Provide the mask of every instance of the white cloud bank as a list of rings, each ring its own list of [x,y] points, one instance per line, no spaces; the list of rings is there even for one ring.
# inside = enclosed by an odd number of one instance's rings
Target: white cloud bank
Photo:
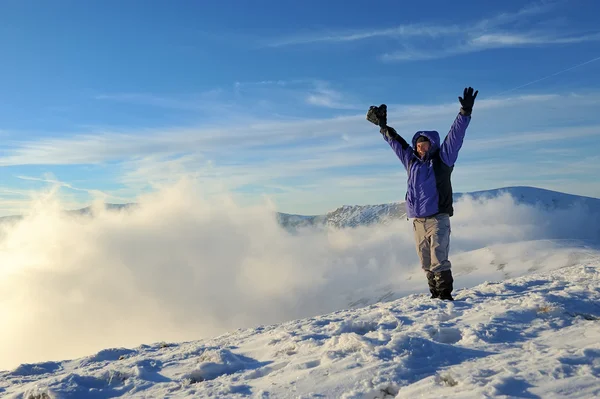
[[[20,363],[82,356],[107,347],[130,346],[153,342],[198,339],[241,327],[276,322],[325,313],[361,302],[364,297],[375,299],[390,290],[397,296],[412,292],[426,292],[425,281],[418,267],[410,224],[403,220],[390,226],[323,233],[307,232],[294,236],[286,234],[274,220],[272,206],[241,207],[228,197],[206,200],[199,187],[184,182],[139,199],[140,207],[128,213],[98,213],[96,218],[72,218],[60,212],[61,205],[50,196],[40,200],[22,222],[13,227],[3,226],[0,237],[0,322],[1,368],[13,367]],[[564,266],[586,254],[576,249],[560,249],[553,244],[526,241],[548,238],[598,238],[599,218],[582,209],[555,214],[515,204],[507,197],[483,202],[465,200],[457,205],[453,223],[452,254],[459,287],[502,275],[493,258],[506,265],[501,273],[523,274],[528,272],[527,262],[541,261],[539,268]],[[520,241],[518,251],[511,254],[492,246]],[[471,255],[462,252],[480,250]]]

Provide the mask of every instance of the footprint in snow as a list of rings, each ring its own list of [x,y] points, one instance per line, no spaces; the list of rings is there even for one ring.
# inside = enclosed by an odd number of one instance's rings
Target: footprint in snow
[[[297,366],[298,369],[309,369],[317,367],[321,365],[321,361],[317,359],[318,360],[314,360],[302,363]]]
[[[559,357],[561,358],[557,359],[565,366],[572,369],[572,374],[583,374],[581,369],[584,368],[594,376],[596,377],[600,377],[600,350],[591,348],[584,350],[582,356]]]
[[[256,379],[264,377],[272,373],[282,369],[286,367],[290,363],[286,361],[287,362],[282,362],[270,365],[254,370],[247,374],[244,378],[248,380],[249,379]]]
[[[340,335],[346,333],[354,333],[360,335],[364,335],[372,331],[376,331],[378,327],[377,323],[373,322],[353,321],[343,321],[338,327],[331,335]]]
[[[462,339],[462,331],[456,328],[446,327],[431,327],[428,329],[428,333],[432,340],[440,343],[449,344],[454,344],[458,342]]]

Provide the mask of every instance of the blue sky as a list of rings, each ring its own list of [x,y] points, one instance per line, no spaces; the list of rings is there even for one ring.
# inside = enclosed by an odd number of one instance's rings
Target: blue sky
[[[269,197],[282,212],[320,214],[343,204],[385,203],[403,199],[406,187],[406,172],[376,128],[364,119],[369,105],[388,103],[390,124],[408,139],[418,130],[432,129],[445,136],[459,108],[458,97],[466,85],[480,90],[471,124],[452,179],[455,191],[461,192],[513,185],[529,185],[600,198],[600,113],[600,28],[597,23],[600,3],[592,0],[546,1],[460,2],[336,1],[177,1],[69,1],[39,2],[15,0],[0,2],[0,216],[26,211],[34,192],[58,185],[66,208],[85,206],[98,197],[110,202],[133,202],[138,195],[174,182],[183,175],[198,179],[208,196],[228,189],[250,204]]]

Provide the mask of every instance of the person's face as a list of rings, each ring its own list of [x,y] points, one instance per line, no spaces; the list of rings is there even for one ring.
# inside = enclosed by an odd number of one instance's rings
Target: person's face
[[[422,142],[417,143],[417,152],[420,157],[423,158],[430,148],[430,142],[426,141]]]

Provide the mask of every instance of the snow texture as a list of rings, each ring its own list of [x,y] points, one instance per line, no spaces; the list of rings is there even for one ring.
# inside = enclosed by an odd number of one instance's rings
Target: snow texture
[[[24,365],[0,374],[0,393],[10,398],[211,397],[244,398],[436,398],[509,397],[532,398],[593,398],[600,394],[600,253],[594,252],[592,261],[544,273],[536,273],[499,282],[489,282],[458,291],[455,302],[433,300],[423,295],[411,295],[397,300],[284,323],[234,331],[211,339],[192,342],[142,345],[132,350],[115,348],[75,360]]]

